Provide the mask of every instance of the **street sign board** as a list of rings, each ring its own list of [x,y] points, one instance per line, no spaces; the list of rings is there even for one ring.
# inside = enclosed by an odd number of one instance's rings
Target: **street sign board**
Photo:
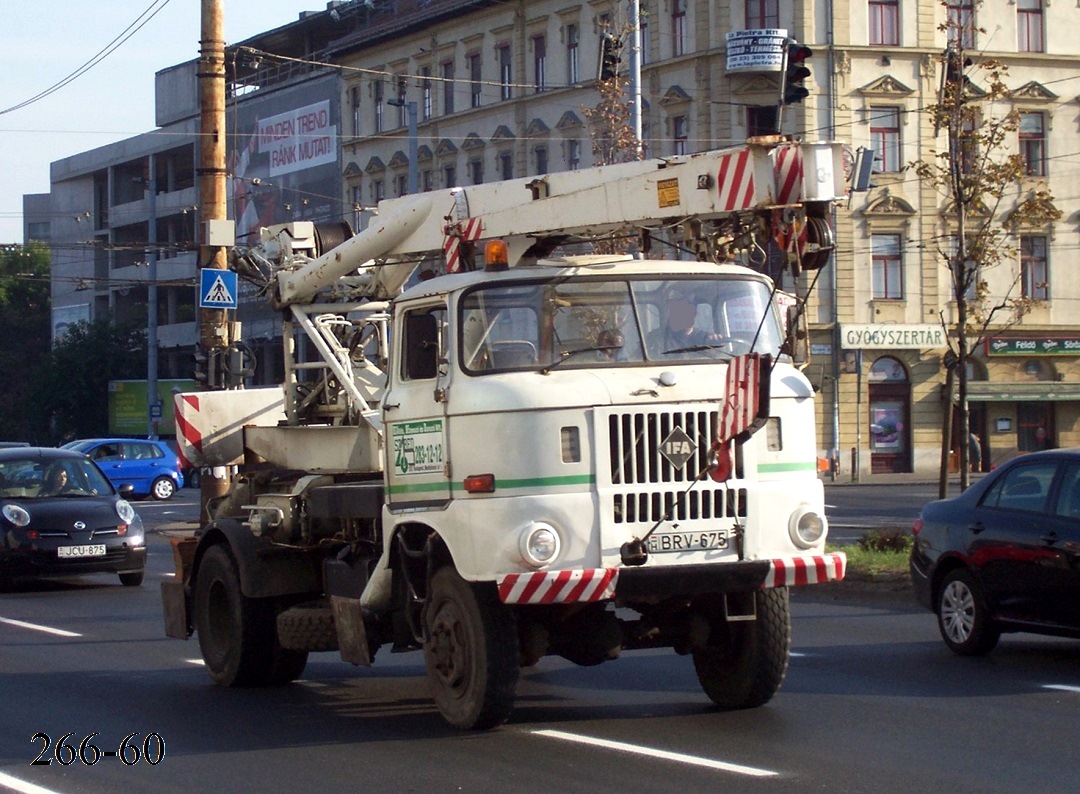
[[[232,271],[213,268],[201,268],[200,273],[199,300],[199,308],[237,309],[237,274]]]

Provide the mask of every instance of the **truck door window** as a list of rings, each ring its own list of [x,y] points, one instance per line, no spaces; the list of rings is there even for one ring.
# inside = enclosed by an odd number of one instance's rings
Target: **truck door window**
[[[404,380],[419,380],[436,378],[438,371],[438,367],[441,351],[441,328],[444,311],[441,306],[433,309],[411,312],[404,317],[404,347],[402,363],[403,367],[402,375]]]

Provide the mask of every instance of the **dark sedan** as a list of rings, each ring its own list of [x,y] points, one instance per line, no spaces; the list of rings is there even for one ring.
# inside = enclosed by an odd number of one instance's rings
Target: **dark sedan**
[[[61,449],[25,448],[0,450],[0,586],[17,577],[50,577],[89,573],[117,573],[123,585],[136,586],[142,584],[146,562],[144,526],[123,492],[118,492],[95,464],[82,453]]]
[[[956,497],[927,504],[913,527],[914,545],[910,559],[911,578],[918,601],[936,613],[944,642],[959,655],[980,655],[993,650],[1003,632],[1028,632],[1080,638],[1080,448],[1025,454],[1010,461]]]

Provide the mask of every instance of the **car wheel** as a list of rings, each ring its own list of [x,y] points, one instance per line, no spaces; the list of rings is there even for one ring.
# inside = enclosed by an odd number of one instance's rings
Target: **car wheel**
[[[936,603],[939,628],[943,639],[948,647],[957,654],[970,656],[983,655],[994,649],[1000,637],[1000,632],[991,619],[981,588],[971,573],[965,569],[958,569],[948,573],[941,586]]]
[[[133,572],[126,572],[118,574],[122,585],[132,587],[140,586],[144,579],[145,569]]]
[[[164,501],[169,499],[175,494],[176,486],[171,477],[163,476],[155,480],[151,487],[151,494],[155,499]]]
[[[451,565],[438,570],[430,581],[430,601],[425,610],[426,638],[424,652],[428,680],[432,683],[436,705],[448,723],[460,729],[484,729],[493,727],[506,721],[512,709],[519,673],[518,640],[514,617],[509,608],[500,602],[494,587],[475,586],[465,581]]]

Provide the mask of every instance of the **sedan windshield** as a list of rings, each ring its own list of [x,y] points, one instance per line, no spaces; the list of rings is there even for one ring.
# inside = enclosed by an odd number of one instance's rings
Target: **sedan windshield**
[[[45,460],[38,458],[0,460],[0,497],[32,499],[66,497],[76,498],[108,494],[113,490],[107,479],[90,461],[76,458],[53,460]]]
[[[649,363],[712,362],[751,352],[778,354],[783,337],[767,282],[719,275],[686,279],[582,279],[478,286],[462,299],[460,348],[463,370],[476,374],[516,370],[544,370],[556,367],[611,367]]]

